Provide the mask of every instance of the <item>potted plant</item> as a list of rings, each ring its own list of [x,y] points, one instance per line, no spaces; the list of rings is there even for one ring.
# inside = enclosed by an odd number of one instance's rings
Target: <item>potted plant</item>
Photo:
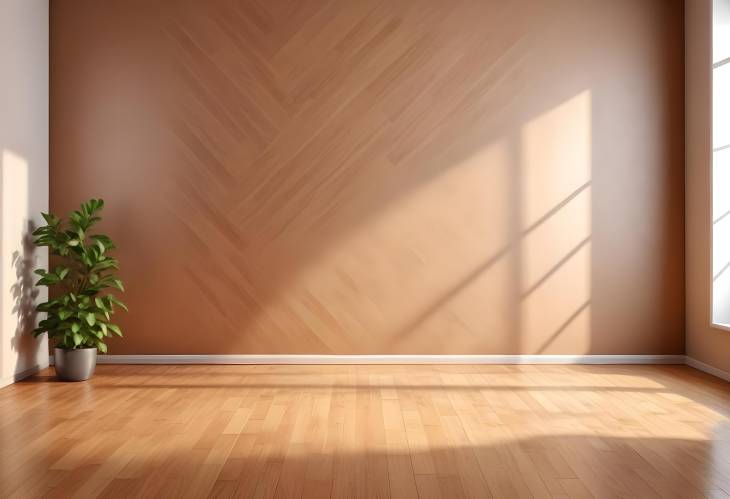
[[[48,246],[54,268],[50,270],[39,269],[34,272],[41,277],[36,284],[49,287],[49,300],[37,306],[38,312],[45,312],[47,316],[33,332],[34,337],[47,332],[55,347],[54,352],[55,369],[58,377],[63,380],[80,381],[90,378],[95,369],[97,352],[107,353],[105,338],[115,335],[122,336],[121,328],[109,321],[117,306],[127,310],[126,306],[111,293],[113,289],[124,291],[123,283],[113,274],[118,268],[118,261],[107,253],[116,247],[109,236],[89,233],[93,226],[102,219],[98,215],[105,204],[102,199],[92,199],[81,204],[80,210],[72,211],[67,222],[52,214],[42,214],[46,224],[33,232],[35,246]]]

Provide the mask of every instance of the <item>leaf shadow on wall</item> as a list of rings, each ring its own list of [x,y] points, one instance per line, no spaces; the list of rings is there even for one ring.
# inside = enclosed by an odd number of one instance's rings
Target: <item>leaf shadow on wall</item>
[[[30,334],[37,323],[36,305],[40,297],[45,295],[43,290],[34,286],[33,269],[42,265],[43,259],[33,245],[32,233],[35,227],[29,213],[30,201],[40,194],[34,191],[37,172],[31,168],[30,160],[17,152],[18,147],[10,148],[0,147],[0,238],[2,245],[0,252],[2,263],[0,270],[0,282],[2,286],[0,301],[1,322],[0,369],[4,378],[17,379],[44,364],[45,346],[43,338],[36,339]]]
[[[32,331],[36,326],[38,320],[36,307],[39,291],[34,285],[34,273],[36,261],[32,233],[34,229],[33,221],[27,221],[27,227],[23,235],[22,252],[18,251],[13,252],[11,259],[16,281],[9,290],[13,301],[13,305],[10,312],[17,317],[17,325],[10,343],[12,349],[17,355],[17,365],[28,366],[35,366],[39,347],[38,342],[31,335]]]

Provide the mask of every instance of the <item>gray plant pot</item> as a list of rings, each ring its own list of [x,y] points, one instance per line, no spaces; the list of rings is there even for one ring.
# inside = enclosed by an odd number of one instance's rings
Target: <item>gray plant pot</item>
[[[54,353],[54,360],[56,373],[59,379],[66,381],[83,381],[89,379],[93,374],[95,370],[97,357],[97,348],[68,349],[55,348]]]

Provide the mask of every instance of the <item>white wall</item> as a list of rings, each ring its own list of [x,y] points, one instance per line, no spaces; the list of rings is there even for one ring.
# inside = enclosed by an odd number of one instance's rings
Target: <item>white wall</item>
[[[48,0],[0,0],[0,310],[0,387],[48,365],[47,339],[36,340],[29,334],[37,320],[34,311],[36,301],[45,299],[45,290],[34,290],[32,269],[47,265],[47,252],[33,249],[29,232],[42,221],[38,213],[48,210],[48,147],[49,13]]]

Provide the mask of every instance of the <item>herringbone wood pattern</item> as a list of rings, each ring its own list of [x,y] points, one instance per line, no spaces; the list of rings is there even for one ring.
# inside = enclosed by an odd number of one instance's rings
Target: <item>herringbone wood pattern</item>
[[[79,0],[52,5],[53,208],[64,212],[86,195],[108,199],[108,230],[118,238],[131,313],[122,320],[128,336],[111,347],[114,353],[569,353],[619,351],[623,353],[677,353],[682,346],[682,233],[671,228],[681,215],[682,171],[680,144],[681,86],[681,65],[665,55],[681,47],[681,2],[414,0],[377,1],[247,0],[97,2]]]

